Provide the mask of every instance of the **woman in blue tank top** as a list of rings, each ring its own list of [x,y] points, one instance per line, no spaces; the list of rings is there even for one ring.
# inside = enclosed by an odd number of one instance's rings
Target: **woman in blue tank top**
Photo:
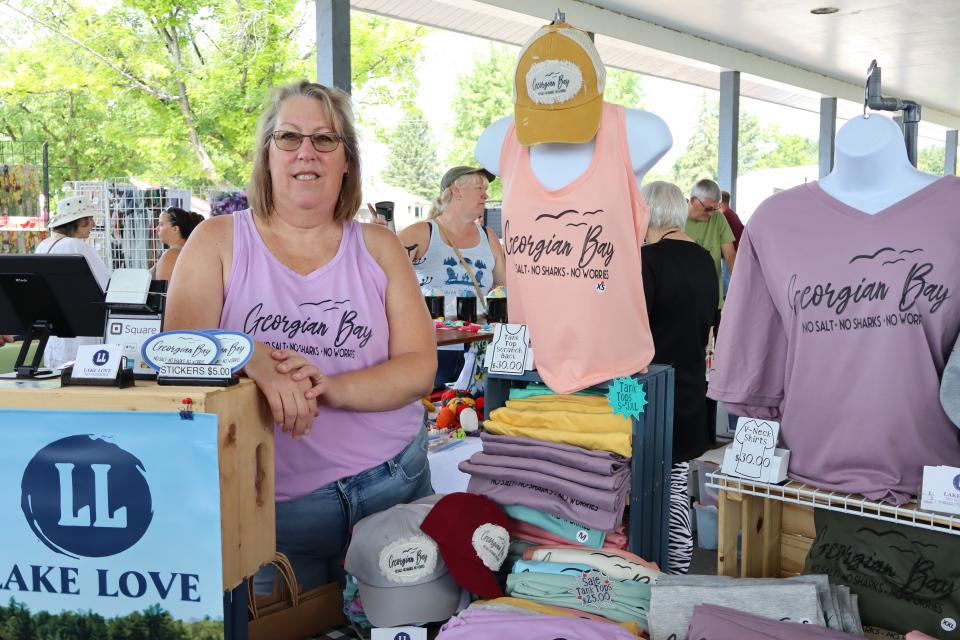
[[[448,319],[456,319],[456,298],[462,296],[480,297],[477,303],[477,314],[484,314],[484,297],[492,288],[505,284],[505,258],[502,246],[492,231],[477,222],[482,218],[487,197],[487,186],[494,176],[485,170],[466,166],[458,166],[447,171],[441,181],[441,192],[431,208],[428,221],[416,223],[400,231],[399,236],[414,266],[422,292],[427,296],[442,291],[444,298],[444,316]],[[463,365],[463,345],[454,345],[450,347],[441,347],[438,353],[438,368],[435,385],[439,386],[457,377]]]

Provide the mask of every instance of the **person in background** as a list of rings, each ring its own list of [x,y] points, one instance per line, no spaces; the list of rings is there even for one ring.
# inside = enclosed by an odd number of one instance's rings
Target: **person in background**
[[[714,262],[718,287],[722,287],[721,259],[726,262],[728,269],[732,273],[735,259],[734,236],[724,215],[717,215],[720,210],[721,192],[717,183],[709,179],[699,180],[693,187],[688,202],[688,216],[684,228],[684,232],[709,252]],[[718,305],[718,310],[723,308],[723,297],[721,294]]]
[[[101,215],[100,209],[92,199],[86,196],[75,196],[61,199],[57,205],[56,213],[47,224],[52,233],[36,247],[35,254],[72,254],[83,255],[99,285],[105,292],[109,279],[109,269],[94,247],[87,241],[95,225],[95,217]],[[44,366],[53,369],[57,369],[75,360],[79,346],[103,343],[101,337],[58,338],[51,335],[44,350],[43,358]]]
[[[154,279],[170,281],[178,255],[193,231],[205,219],[199,214],[176,207],[170,207],[164,212],[160,214],[156,229],[157,235],[161,242],[169,247],[163,254],[156,265]]]
[[[425,292],[435,289],[443,290],[446,318],[456,318],[456,297],[464,295],[480,297],[477,303],[478,315],[484,311],[484,296],[494,287],[505,284],[505,256],[503,248],[493,231],[481,225],[477,220],[482,217],[487,196],[487,186],[494,176],[486,170],[467,166],[456,166],[447,171],[441,179],[440,193],[431,208],[428,220],[410,225],[398,233],[417,274],[421,290]],[[438,369],[435,381],[437,387],[457,378],[464,364],[464,345],[454,345],[449,347],[441,347],[438,353]]]
[[[719,287],[711,255],[683,231],[687,218],[687,204],[681,190],[675,185],[657,180],[641,187],[641,195],[648,205],[650,218],[645,244],[641,251],[644,290],[655,351],[654,362],[673,365],[675,373],[673,456],[669,518],[668,572],[687,573],[692,558],[693,546],[688,485],[689,461],[700,456],[711,447],[713,436],[706,400],[706,347],[710,328],[714,324],[719,296]]]
[[[720,204],[721,210],[734,236],[734,250],[739,251],[739,242],[744,229],[744,225],[737,214],[729,205],[731,196],[729,192],[725,191],[721,191],[721,200]],[[725,298],[729,287],[731,272],[724,261],[722,265],[722,272],[723,294]]]
[[[736,212],[730,206],[730,202],[731,196],[729,192],[725,191],[721,191],[721,195],[720,208],[734,236],[734,246],[735,250],[739,250],[739,243],[744,229],[744,225]]]
[[[436,368],[436,338],[411,265],[396,235],[384,227],[353,221],[361,204],[361,163],[350,98],[338,89],[304,81],[278,88],[258,121],[248,195],[251,209],[206,220],[182,249],[169,291],[165,329],[225,329],[245,332],[255,340],[255,352],[243,370],[265,396],[275,419],[276,499],[276,548],[289,557],[304,590],[338,579],[351,527],[365,516],[431,494],[424,409],[419,399],[430,391]],[[254,577],[257,592],[271,591],[274,571],[266,567]]]

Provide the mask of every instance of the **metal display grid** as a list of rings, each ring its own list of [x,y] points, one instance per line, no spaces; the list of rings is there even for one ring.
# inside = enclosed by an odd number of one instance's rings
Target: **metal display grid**
[[[99,203],[101,215],[90,237],[98,252],[111,272],[118,268],[130,268],[151,269],[163,253],[164,247],[156,233],[159,215],[169,207],[175,206],[190,210],[191,191],[185,189],[170,187],[142,187],[121,179],[97,181],[77,181],[64,183],[64,197],[84,195]]]
[[[863,517],[917,527],[954,535],[960,535],[960,517],[923,510],[915,503],[900,506],[872,501],[860,495],[838,493],[820,489],[795,481],[791,481],[783,485],[765,483],[733,477],[716,472],[707,474],[708,481],[706,486],[716,489],[745,495],[771,499],[783,502],[857,515]]]
[[[648,402],[641,416],[632,420],[633,428],[631,470],[631,486],[629,500],[628,546],[630,551],[663,567],[667,567],[670,481],[672,461],[673,417],[674,409],[674,371],[672,367],[661,365],[651,365],[647,373],[633,376],[643,386]],[[534,371],[518,376],[486,373],[485,411],[489,412],[504,405],[509,396],[509,390],[518,383],[543,382],[538,373]],[[590,388],[605,391],[609,386],[609,381]]]

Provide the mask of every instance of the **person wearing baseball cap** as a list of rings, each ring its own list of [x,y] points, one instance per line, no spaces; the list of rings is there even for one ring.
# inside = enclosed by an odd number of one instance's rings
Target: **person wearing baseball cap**
[[[458,317],[457,298],[476,298],[474,318],[459,317],[475,322],[478,315],[485,313],[485,296],[493,288],[506,283],[506,259],[503,248],[493,230],[482,225],[488,185],[496,176],[484,169],[470,166],[456,166],[446,171],[440,181],[440,192],[430,209],[428,220],[416,223],[401,230],[398,235],[414,267],[422,292],[432,296],[442,295],[444,300],[444,317],[451,320]],[[457,378],[464,364],[464,344],[438,349],[438,367],[435,379],[435,388]]]
[[[94,247],[86,241],[95,227],[96,219],[102,215],[101,204],[88,196],[73,196],[60,199],[57,204],[56,211],[47,224],[52,233],[35,248],[35,254],[71,254],[84,256],[101,289],[105,290],[109,279],[109,269]],[[44,367],[52,369],[57,369],[75,359],[79,346],[102,343],[102,339],[98,337],[88,337],[66,338],[50,337],[44,350]]]
[[[461,587],[486,599],[502,597],[504,593],[495,575],[506,558],[510,545],[509,519],[500,506],[485,496],[469,493],[459,492],[450,494],[440,499],[420,525],[420,529],[435,540],[449,572]]]
[[[357,580],[360,598],[367,618],[375,627],[389,627],[421,624],[446,620],[455,614],[461,601],[461,590],[449,571],[435,541],[419,527],[433,507],[431,496],[410,504],[400,504],[362,519],[355,526],[345,560],[345,570]]]

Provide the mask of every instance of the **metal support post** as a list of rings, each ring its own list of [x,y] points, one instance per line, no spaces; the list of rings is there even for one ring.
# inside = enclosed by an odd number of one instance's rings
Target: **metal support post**
[[[820,103],[819,150],[819,177],[823,178],[832,171],[834,161],[835,149],[837,107],[837,98],[822,96]]]
[[[944,175],[957,175],[958,132],[958,130],[947,130],[946,135],[945,160],[944,167]]]
[[[350,0],[315,0],[316,12],[317,76],[319,84],[337,87],[348,93],[351,91],[350,26]]]
[[[736,189],[738,170],[739,105],[740,93],[740,71],[723,71],[720,75],[718,178],[721,189],[726,190],[731,194],[730,203],[731,208],[736,209]]]

